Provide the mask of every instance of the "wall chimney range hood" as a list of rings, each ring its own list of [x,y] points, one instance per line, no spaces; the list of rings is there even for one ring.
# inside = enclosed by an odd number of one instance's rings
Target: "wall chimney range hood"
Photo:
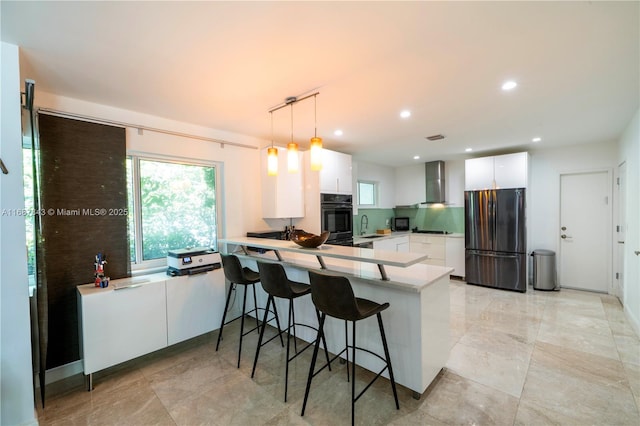
[[[426,199],[423,204],[445,204],[445,162],[440,160],[440,161],[425,162],[426,193]]]

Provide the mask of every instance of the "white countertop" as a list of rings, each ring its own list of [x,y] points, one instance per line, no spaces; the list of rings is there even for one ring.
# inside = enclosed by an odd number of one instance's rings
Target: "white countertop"
[[[309,270],[319,270],[321,265],[311,255],[324,256],[327,252],[333,254],[325,259],[327,273],[334,273],[363,280],[373,285],[414,292],[419,292],[451,272],[454,268],[439,266],[427,265],[419,262],[428,256],[416,253],[400,253],[383,250],[363,249],[354,247],[332,246],[321,246],[320,250],[303,249],[289,241],[268,240],[262,239],[240,237],[218,240],[222,243],[258,247],[278,250],[284,264]],[[235,252],[239,257],[248,259],[278,261],[274,252],[267,252],[263,254],[252,252],[247,255]],[[381,280],[377,262],[385,262],[388,281]],[[406,266],[393,266],[386,257],[392,257],[397,260],[404,259],[410,263]],[[253,244],[257,239],[260,244]],[[280,249],[285,246],[286,250]]]
[[[77,291],[83,296],[87,296],[93,294],[103,293],[108,291],[112,291],[127,288],[131,288],[160,281],[164,281],[173,278],[162,272],[150,274],[112,280],[109,281],[109,286],[104,288],[96,287],[94,283],[90,283],[77,286]]]
[[[355,244],[360,244],[368,242],[373,242],[382,240],[387,239],[413,235],[426,235],[438,237],[455,238],[464,238],[464,233],[437,234],[419,233],[415,233],[411,231],[394,231],[389,234],[385,234],[369,233],[361,235],[354,235],[353,239]]]
[[[319,256],[325,258],[332,258],[384,265],[386,266],[407,267],[427,259],[428,255],[420,253],[410,253],[381,250],[377,250],[355,247],[328,245],[322,245],[317,248],[304,248],[291,241],[246,237],[233,237],[219,240],[219,243],[231,244],[243,246],[248,246],[273,250],[280,252],[293,252],[308,255]]]

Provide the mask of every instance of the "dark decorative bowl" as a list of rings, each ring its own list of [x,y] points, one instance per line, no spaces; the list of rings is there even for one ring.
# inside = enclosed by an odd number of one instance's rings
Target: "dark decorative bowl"
[[[319,236],[314,234],[305,232],[306,231],[296,230],[291,236],[291,241],[292,241],[302,247],[307,248],[316,248],[323,244],[328,238],[331,232],[327,231],[322,232]]]

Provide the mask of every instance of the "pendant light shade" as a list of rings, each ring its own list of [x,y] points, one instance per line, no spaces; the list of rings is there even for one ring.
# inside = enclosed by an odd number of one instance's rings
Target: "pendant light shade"
[[[267,151],[267,172],[268,176],[277,176],[278,172],[278,149],[274,147],[270,147]]]
[[[322,168],[322,152],[323,148],[322,143],[322,138],[317,137],[317,104],[316,100],[317,94],[314,94],[314,137],[310,141],[310,167],[312,171],[320,171]]]
[[[296,101],[296,97],[290,97],[285,100],[290,105],[291,117],[291,142],[287,145],[288,155],[287,160],[289,173],[298,173],[299,169],[298,144],[293,141],[293,105]]]
[[[322,150],[323,148],[322,143],[322,139],[318,137],[312,137],[310,143],[310,167],[312,171],[320,171],[322,168]]]
[[[289,143],[287,147],[288,157],[287,161],[288,165],[288,173],[297,173],[299,170],[298,144],[294,143]]]

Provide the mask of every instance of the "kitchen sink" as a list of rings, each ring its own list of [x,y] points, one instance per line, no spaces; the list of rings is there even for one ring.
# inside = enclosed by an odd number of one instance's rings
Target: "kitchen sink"
[[[384,236],[382,235],[369,235],[371,236],[367,236],[361,237],[365,239],[369,239],[380,238]]]

